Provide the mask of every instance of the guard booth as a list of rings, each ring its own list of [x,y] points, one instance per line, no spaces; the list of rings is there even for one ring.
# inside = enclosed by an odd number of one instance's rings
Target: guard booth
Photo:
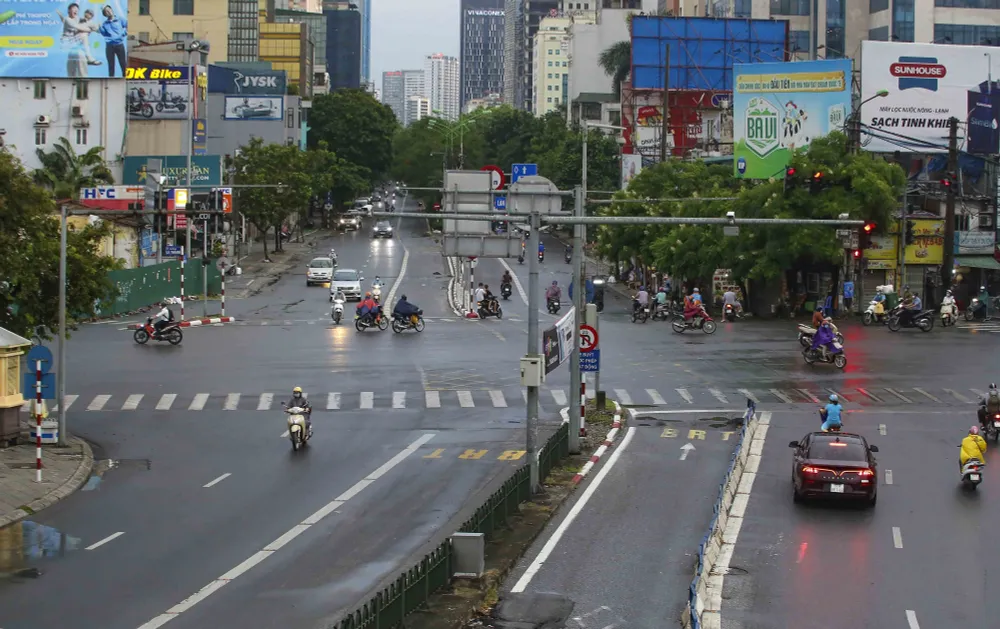
[[[20,434],[20,410],[24,400],[21,390],[22,375],[21,370],[22,357],[32,345],[31,341],[0,327],[0,394],[0,448],[16,444]]]

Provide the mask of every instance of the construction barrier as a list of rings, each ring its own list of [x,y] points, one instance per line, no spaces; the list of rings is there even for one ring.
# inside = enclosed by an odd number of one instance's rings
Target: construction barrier
[[[112,271],[108,274],[117,289],[117,295],[114,299],[99,305],[96,314],[100,317],[119,315],[139,310],[160,302],[166,297],[181,294],[181,265],[177,260],[160,264],[137,268]],[[202,293],[203,273],[208,272],[208,291],[211,296],[221,292],[221,273],[214,265],[204,266],[199,261],[189,262],[186,266],[185,288],[188,295],[196,295]]]

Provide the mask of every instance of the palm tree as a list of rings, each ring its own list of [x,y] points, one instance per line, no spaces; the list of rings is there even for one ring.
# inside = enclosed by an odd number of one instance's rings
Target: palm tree
[[[102,156],[103,147],[93,147],[83,154],[78,155],[66,137],[60,137],[50,152],[46,152],[39,148],[35,151],[43,167],[33,171],[33,178],[36,183],[50,190],[56,199],[76,198],[80,188],[96,187],[102,184],[109,185],[114,183],[112,174]]]
[[[613,91],[616,96],[620,96],[621,85],[629,76],[631,69],[631,41],[622,41],[612,45],[603,51],[602,51],[598,59],[599,64],[606,74],[612,78],[612,83]]]

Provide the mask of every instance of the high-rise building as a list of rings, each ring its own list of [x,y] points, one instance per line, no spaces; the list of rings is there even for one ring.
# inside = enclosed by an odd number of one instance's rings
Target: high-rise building
[[[314,55],[313,63],[315,71],[326,71],[326,59],[327,37],[326,18],[322,13],[276,8],[273,19],[277,23],[298,23],[305,24],[308,28],[308,36],[313,45]]]
[[[230,36],[235,34],[240,37],[240,43],[247,44],[249,36],[253,36],[254,42],[248,46],[244,45],[243,51],[248,57],[256,43],[256,27],[258,0],[236,0],[209,2],[188,3],[186,7],[171,6],[168,2],[141,2],[137,0],[129,0],[128,28],[130,40],[134,34],[138,44],[155,44],[196,39],[210,43],[208,62],[228,61]],[[247,22],[247,15],[252,16],[253,24]],[[233,18],[240,27],[234,27]],[[257,61],[255,57],[246,61]]]
[[[382,73],[382,87],[381,92],[382,98],[381,102],[390,107],[397,119],[401,124],[404,119],[404,109],[405,105],[403,71],[387,71]]]
[[[270,61],[273,69],[285,70],[289,87],[295,86],[300,96],[307,99],[312,98],[314,46],[309,37],[309,25],[302,23],[270,23],[262,21],[259,25],[260,35],[260,61]]]
[[[407,99],[406,103],[404,119],[404,125],[408,126],[414,122],[430,116],[432,111],[430,99],[420,96],[412,96]]]
[[[324,3],[324,10],[323,14],[326,18],[326,51],[327,69],[330,79],[330,91],[343,88],[358,89],[362,86],[361,65],[361,14],[355,9],[350,8],[346,3]],[[342,7],[332,8],[333,4],[343,5]]]
[[[535,115],[542,116],[566,104],[569,70],[564,64],[568,46],[568,30],[573,18],[565,17],[546,17],[541,20],[533,44],[533,54],[532,85],[533,101],[532,110]]]
[[[505,13],[504,68],[504,99],[517,109],[531,109],[533,103],[532,82],[531,74],[534,63],[534,37],[541,19],[548,16],[554,17],[559,14],[561,0],[505,0]],[[614,0],[603,0],[610,3]]]
[[[371,47],[371,26],[372,0],[357,0],[362,22],[361,25],[361,76],[362,81],[371,81],[370,67]]]
[[[503,64],[503,88],[502,95],[505,102],[516,108],[521,101],[521,81],[522,67],[519,63],[522,49],[520,45],[523,37],[522,6],[526,0],[504,0],[504,21]]]
[[[469,101],[483,99],[489,95],[503,93],[504,51],[504,0],[461,0],[460,51],[460,92],[459,107],[464,112]]]
[[[275,0],[275,10],[293,10],[314,13],[322,13],[322,0]]]
[[[425,71],[426,91],[424,95],[429,98],[431,110],[450,120],[457,120],[460,112],[459,99],[459,81],[460,71],[459,62],[457,58],[438,53],[428,56],[425,60]]]
[[[259,58],[258,0],[228,0],[228,24],[227,61],[242,63],[256,62]],[[214,46],[222,44],[210,43]]]

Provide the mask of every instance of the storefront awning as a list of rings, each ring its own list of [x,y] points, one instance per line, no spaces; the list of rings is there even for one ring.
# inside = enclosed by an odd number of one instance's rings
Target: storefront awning
[[[1000,270],[1000,262],[990,256],[956,256],[955,263],[959,266],[974,268],[994,270]]]

